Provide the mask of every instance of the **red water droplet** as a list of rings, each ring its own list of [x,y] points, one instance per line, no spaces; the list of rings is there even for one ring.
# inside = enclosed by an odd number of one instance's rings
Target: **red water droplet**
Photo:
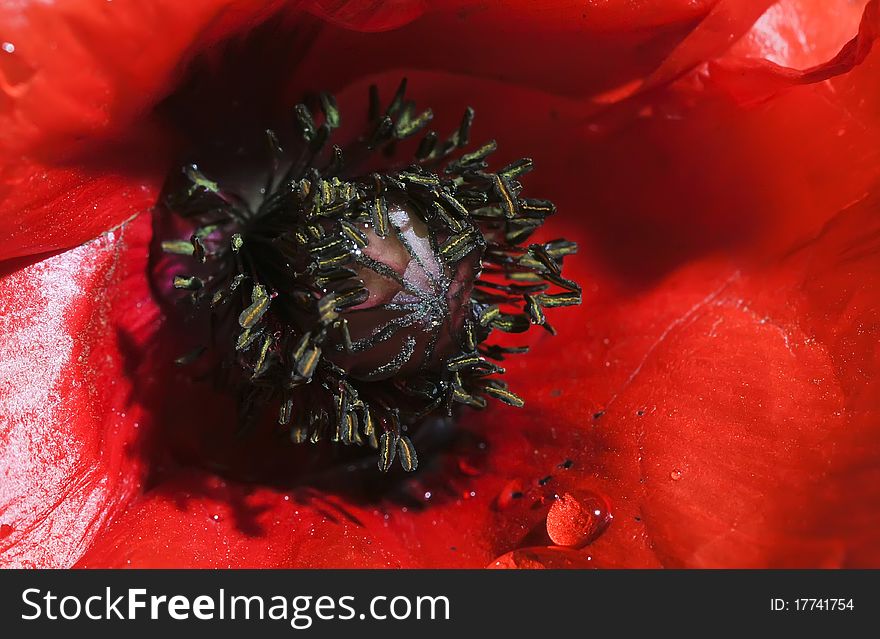
[[[677,469],[673,469],[670,473],[670,477],[673,481],[677,481],[681,479],[683,474],[681,470]]]
[[[555,500],[547,515],[546,526],[549,537],[556,545],[580,548],[591,543],[603,533],[613,518],[608,501],[605,497],[591,491],[582,491],[573,493],[565,492]]]
[[[597,568],[590,555],[568,548],[548,546],[539,546],[519,549],[503,554],[488,565],[487,568],[494,569],[572,569]]]
[[[2,524],[0,527],[0,539],[3,539],[9,536],[14,530],[13,526],[9,524]]]

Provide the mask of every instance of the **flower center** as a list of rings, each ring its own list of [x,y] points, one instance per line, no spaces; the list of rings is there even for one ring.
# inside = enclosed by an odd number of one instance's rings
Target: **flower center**
[[[298,134],[283,146],[275,132],[266,131],[270,155],[258,194],[237,192],[188,164],[170,176],[162,199],[165,235],[160,248],[171,260],[158,259],[153,278],[158,291],[177,291],[196,313],[209,317],[211,331],[199,348],[179,360],[184,365],[209,352],[227,387],[239,395],[242,421],[251,422],[274,405],[279,423],[296,443],[326,439],[346,444],[367,444],[379,450],[379,467],[387,471],[396,457],[406,471],[415,469],[418,460],[410,435],[431,413],[451,415],[456,404],[484,408],[487,396],[518,407],[523,403],[498,376],[505,371],[495,362],[527,348],[509,348],[488,342],[494,332],[520,333],[537,324],[552,332],[543,309],[580,303],[580,287],[561,275],[562,260],[577,247],[564,239],[542,244],[524,244],[555,207],[547,201],[523,198],[518,178],[531,169],[531,160],[522,160],[490,173],[487,159],[495,149],[494,141],[465,153],[474,112],[468,108],[459,128],[443,141],[433,130],[423,135],[412,159],[406,164],[392,161],[396,144],[421,132],[433,118],[430,109],[419,113],[405,97],[405,81],[383,112],[373,91],[370,123],[361,138],[344,149],[329,142],[341,119],[334,98],[322,94],[317,113],[300,103],[294,111]],[[382,172],[365,172],[363,159],[378,149],[389,164]]]

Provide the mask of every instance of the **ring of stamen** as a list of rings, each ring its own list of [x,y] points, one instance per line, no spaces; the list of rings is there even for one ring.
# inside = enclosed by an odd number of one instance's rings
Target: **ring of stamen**
[[[350,175],[345,158],[378,152],[391,155],[396,143],[422,132],[433,117],[431,110],[418,111],[405,96],[405,80],[386,109],[381,109],[376,89],[371,89],[369,127],[352,149],[330,145],[333,130],[340,126],[340,113],[332,96],[322,95],[315,115],[302,103],[293,110],[300,136],[286,153],[274,131],[265,132],[271,157],[263,198],[255,204],[224,188],[190,163],[169,179],[161,202],[165,210],[185,220],[193,229],[190,237],[169,237],[161,243],[162,250],[190,265],[170,282],[198,312],[210,314],[212,336],[177,362],[188,366],[210,349],[220,353],[223,385],[238,392],[242,427],[252,424],[267,407],[278,405],[278,420],[296,443],[326,439],[347,444],[366,444],[379,451],[379,468],[388,470],[396,457],[407,472],[417,468],[417,453],[409,434],[426,416],[439,411],[450,415],[456,405],[485,408],[487,396],[517,407],[524,403],[501,379],[501,360],[528,349],[487,343],[494,332],[521,333],[536,325],[553,333],[544,309],[581,303],[581,287],[562,275],[563,259],[578,249],[571,241],[528,243],[532,234],[555,209],[550,201],[521,197],[520,177],[532,169],[532,160],[522,159],[491,173],[487,160],[496,147],[494,141],[466,153],[474,111],[467,109],[459,127],[443,141],[433,130],[424,134],[409,164],[380,173]]]

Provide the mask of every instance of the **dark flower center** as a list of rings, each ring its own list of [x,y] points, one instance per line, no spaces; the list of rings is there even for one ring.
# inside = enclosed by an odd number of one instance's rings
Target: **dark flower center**
[[[550,202],[522,197],[519,178],[531,169],[531,160],[520,160],[491,173],[487,159],[495,149],[494,141],[467,152],[473,110],[468,109],[458,129],[444,139],[431,130],[423,134],[408,162],[395,159],[396,146],[424,131],[433,116],[405,98],[405,80],[386,109],[381,109],[376,90],[371,91],[370,121],[361,138],[342,148],[330,142],[341,116],[331,95],[321,95],[312,109],[301,103],[294,110],[295,131],[284,139],[267,129],[268,155],[264,170],[247,169],[263,186],[247,191],[228,185],[188,163],[169,177],[162,200],[164,268],[153,269],[157,289],[178,291],[194,312],[208,318],[210,329],[202,344],[178,361],[187,366],[206,356],[217,383],[238,394],[241,422],[246,427],[272,406],[295,443],[328,439],[345,444],[367,444],[379,450],[379,468],[388,470],[396,456],[405,470],[414,470],[418,462],[410,434],[431,414],[451,415],[456,405],[484,408],[488,397],[519,407],[523,401],[504,384],[499,364],[507,355],[526,351],[489,342],[494,332],[520,333],[537,324],[552,332],[543,309],[580,303],[580,287],[560,274],[563,258],[577,249],[571,242],[526,243],[554,207]]]

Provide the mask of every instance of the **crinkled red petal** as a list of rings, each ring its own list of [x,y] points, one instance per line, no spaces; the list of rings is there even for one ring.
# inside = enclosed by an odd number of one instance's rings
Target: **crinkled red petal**
[[[129,293],[143,289],[145,232],[149,229],[143,222],[62,254],[4,264],[0,282],[0,446],[3,480],[0,484],[0,566],[65,567],[75,562],[106,524],[140,488],[144,468],[137,451],[143,410],[132,402],[136,381],[128,374],[142,337],[154,331],[156,315]]]
[[[878,181],[875,55],[853,55],[829,84],[779,83],[767,91],[765,66],[740,65],[746,87],[752,77],[761,101],[733,101],[722,68],[743,58],[743,48],[668,87],[657,86],[601,113],[577,98],[656,70],[670,52],[709,51],[683,37],[712,16],[709,5],[655,14],[665,41],[635,65],[621,56],[622,75],[603,85],[588,74],[569,91],[553,72],[544,80],[523,64],[520,87],[500,59],[474,62],[477,78],[456,76],[413,46],[412,77],[420,101],[445,114],[465,94],[488,126],[474,134],[498,137],[506,154],[533,150],[539,170],[527,178],[530,191],[555,198],[561,209],[544,236],[569,235],[584,245],[571,273],[586,285],[584,307],[553,314],[559,337],[533,340],[533,354],[507,362],[509,383],[528,402],[523,410],[498,407],[460,419],[458,440],[379,500],[343,484],[364,476],[342,474],[325,488],[273,487],[258,476],[223,481],[212,470],[198,470],[198,440],[183,454],[180,444],[166,448],[168,467],[152,470],[155,483],[93,543],[80,566],[470,566],[525,567],[877,565],[877,470],[870,443],[876,440],[877,298],[870,285],[877,268],[876,187]],[[607,506],[611,522],[583,549],[552,547],[546,519],[557,494]],[[380,73],[383,47],[417,42],[419,21],[407,30],[345,41],[353,62],[373,52],[372,71],[387,91],[402,69]],[[554,540],[576,539],[557,513],[551,523]],[[229,453],[212,444],[201,465],[229,459]],[[509,105],[528,104],[533,115],[528,127]],[[169,430],[193,417],[162,413]],[[340,102],[353,103],[364,87],[352,83]],[[515,19],[498,19],[499,33],[516,34]],[[422,19],[439,27],[454,16],[442,12]],[[479,14],[463,12],[453,19],[481,25]],[[863,24],[860,51],[871,41]],[[692,63],[668,63],[683,72]]]
[[[75,246],[121,224],[136,213],[148,210],[168,169],[170,145],[174,142],[152,117],[153,108],[175,88],[189,62],[224,39],[247,31],[279,11],[312,10],[349,28],[382,29],[414,19],[423,10],[422,3],[403,0],[392,4],[367,1],[299,2],[248,0],[209,0],[202,2],[156,1],[112,4],[101,0],[76,0],[59,5],[33,1],[5,3],[0,7],[0,24],[4,25],[0,55],[0,236],[6,240],[0,248],[0,260]],[[301,15],[296,19],[308,24],[309,18]]]

